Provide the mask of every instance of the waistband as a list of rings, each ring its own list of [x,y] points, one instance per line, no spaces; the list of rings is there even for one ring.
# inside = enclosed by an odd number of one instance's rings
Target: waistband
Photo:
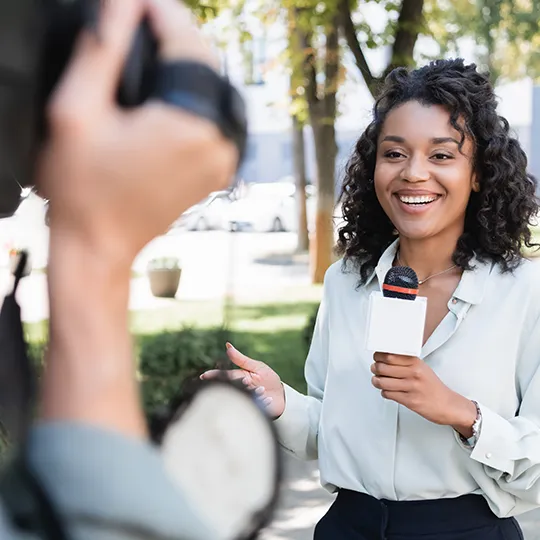
[[[456,498],[414,501],[396,501],[380,500],[368,495],[347,490],[340,490],[336,500],[336,509],[351,526],[359,531],[368,529],[377,535],[382,531],[388,534],[410,535],[419,534],[437,534],[442,532],[455,533],[498,524],[501,520],[490,509],[485,499],[479,495],[467,495]]]

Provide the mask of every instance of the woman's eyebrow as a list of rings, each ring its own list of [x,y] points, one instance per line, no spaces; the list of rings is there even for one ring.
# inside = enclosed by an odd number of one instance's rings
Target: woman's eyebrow
[[[434,144],[454,143],[455,144],[459,146],[460,142],[455,139],[451,137],[441,137],[437,138],[433,138],[431,142]]]
[[[389,142],[404,143],[405,141],[405,139],[403,137],[391,135],[387,135],[382,141],[383,142],[387,141]]]
[[[461,143],[452,137],[435,137],[437,138],[432,138],[430,142],[433,144],[437,144],[452,143],[458,145]],[[392,135],[388,135],[380,142],[386,142],[405,143],[406,141],[404,137]]]

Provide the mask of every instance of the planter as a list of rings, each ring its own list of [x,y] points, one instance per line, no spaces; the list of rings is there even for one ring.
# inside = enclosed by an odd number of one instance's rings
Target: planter
[[[179,268],[170,269],[164,268],[158,268],[154,269],[148,269],[148,276],[152,293],[155,297],[164,298],[175,298],[179,285],[181,274],[181,269]]]

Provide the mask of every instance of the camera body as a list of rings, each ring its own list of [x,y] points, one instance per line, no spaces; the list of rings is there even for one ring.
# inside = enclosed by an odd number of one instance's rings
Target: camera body
[[[9,217],[15,213],[21,201],[22,189],[32,186],[37,151],[47,135],[45,107],[49,97],[68,63],[77,37],[83,28],[96,28],[101,0],[17,0],[0,2],[0,218]],[[119,83],[117,98],[120,105],[126,107],[134,107],[144,102],[152,93],[158,64],[157,45],[147,21],[143,21],[137,31]]]

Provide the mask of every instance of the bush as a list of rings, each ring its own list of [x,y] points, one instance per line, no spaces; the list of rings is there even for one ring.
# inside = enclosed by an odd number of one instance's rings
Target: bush
[[[142,335],[135,338],[138,357],[141,382],[143,403],[147,413],[155,410],[161,406],[166,405],[181,392],[183,385],[188,381],[199,376],[203,371],[216,367],[230,367],[225,351],[225,342],[231,339],[227,332],[222,329],[199,329],[185,328],[185,329],[152,335]],[[47,344],[31,342],[28,345],[28,353],[31,363],[36,367],[36,375],[40,378],[43,367],[44,354]]]
[[[139,358],[139,368],[141,379],[143,401],[146,412],[150,413],[166,405],[173,399],[178,396],[185,384],[196,378],[204,371],[218,366],[223,367],[229,365],[225,350],[225,342],[231,338],[224,329],[195,329],[187,328],[179,331],[169,332],[153,335],[140,336],[138,340]]]

